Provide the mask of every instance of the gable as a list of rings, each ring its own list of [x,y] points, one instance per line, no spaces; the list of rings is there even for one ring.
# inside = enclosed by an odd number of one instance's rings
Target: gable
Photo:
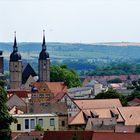
[[[31,74],[32,77],[37,76],[36,72],[34,70],[29,63],[28,63],[24,69],[22,73],[22,83],[25,84]]]
[[[24,88],[27,89],[31,89],[30,85],[35,82],[36,82],[32,76],[30,75],[27,80],[25,84],[24,83]]]
[[[10,97],[6,104],[7,104],[8,107],[18,106],[16,107],[22,106],[26,106],[26,103],[20,98],[15,94],[14,95]]]

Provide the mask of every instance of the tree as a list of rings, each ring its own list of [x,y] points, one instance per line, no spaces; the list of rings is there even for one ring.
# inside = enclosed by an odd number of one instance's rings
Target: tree
[[[8,111],[8,107],[6,105],[7,99],[8,101],[7,96],[7,94],[5,90],[4,89],[4,82],[2,81],[0,81],[0,138],[3,140],[10,140],[11,138],[11,134],[10,125],[13,121],[14,122],[16,123],[16,119],[11,116]]]
[[[133,93],[127,96],[127,100],[130,101],[134,99],[135,98],[136,98],[140,99],[140,91],[135,90],[132,92]]]
[[[107,81],[110,83],[122,83],[122,80],[120,78],[116,78],[111,80]]]
[[[39,124],[38,123],[35,127],[35,130],[38,131],[42,131],[43,129],[41,125]]]
[[[69,88],[74,87],[81,86],[81,82],[77,73],[72,69],[68,70],[67,66],[65,65],[61,65],[59,66],[53,66],[50,68],[50,72],[51,82],[65,82],[65,83],[68,87]]]
[[[117,92],[117,91],[113,89],[110,89],[106,92],[102,92],[96,95],[95,98],[98,99],[110,99],[119,98],[119,100],[120,100],[122,105],[125,106],[127,105],[127,101],[126,97],[122,95],[122,94]]]
[[[135,132],[138,132],[139,134],[140,130],[140,124],[138,125],[136,125]]]

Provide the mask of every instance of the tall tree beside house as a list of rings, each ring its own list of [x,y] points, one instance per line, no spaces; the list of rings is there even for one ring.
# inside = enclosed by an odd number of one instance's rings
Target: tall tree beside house
[[[7,94],[4,88],[4,82],[2,81],[0,81],[0,139],[3,140],[10,140],[11,138],[11,134],[10,125],[12,122],[16,122],[16,119],[11,116],[8,111],[8,107],[6,106],[7,98]]]
[[[122,105],[125,106],[127,105],[127,98],[123,95],[122,94],[117,92],[117,91],[113,89],[110,89],[106,92],[102,92],[96,95],[95,98],[98,99],[108,99],[119,98],[119,100],[120,100]]]
[[[65,82],[65,83],[68,87],[68,88],[81,86],[81,82],[79,77],[77,73],[72,69],[69,70],[66,65],[63,65],[59,66],[53,66],[50,68],[50,72],[51,82]]]

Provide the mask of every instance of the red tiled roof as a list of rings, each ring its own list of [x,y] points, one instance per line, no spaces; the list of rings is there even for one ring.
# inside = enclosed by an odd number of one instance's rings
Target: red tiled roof
[[[93,80],[102,81],[106,81],[111,80],[117,78],[121,79],[122,80],[127,80],[128,76],[126,75],[122,75],[118,76],[115,75],[111,76],[83,76],[80,78],[84,78],[90,80],[88,79],[92,80],[95,79]],[[129,75],[132,80],[137,79],[139,79],[140,77],[140,75]]]
[[[129,104],[127,105],[132,106],[136,106],[140,105],[140,99],[136,98],[135,98],[127,103]]]
[[[101,132],[85,131],[46,131],[44,132],[44,136],[43,140],[74,140],[72,139],[81,140],[140,140],[140,134],[138,133],[122,133],[106,132]]]
[[[134,126],[135,125],[139,125],[140,123],[140,107],[138,106],[133,107],[135,106],[131,107],[119,107],[118,110],[125,121],[125,125],[130,125]]]
[[[114,129],[93,129],[93,130],[95,133],[98,132],[114,132]]]
[[[56,94],[60,92],[67,92],[67,86],[63,83],[65,82],[36,82],[32,85],[38,89],[40,89],[45,86],[49,88],[50,91]]]
[[[81,111],[78,113],[73,117],[72,116],[72,120],[70,117],[68,124],[69,122],[69,125],[82,125],[86,123],[84,117],[83,112]]]
[[[65,95],[66,94],[68,93],[62,92],[58,93],[57,93],[55,97],[49,102],[51,103],[55,103],[62,99]]]
[[[53,93],[66,92],[67,92],[67,86],[63,83],[65,82],[47,82],[47,84],[49,88]]]
[[[93,133],[93,135],[92,140],[140,140],[140,134],[138,133],[118,133],[104,132],[100,132],[98,133]]]
[[[102,109],[105,108],[103,109],[108,108],[122,107],[121,103],[119,99],[89,99],[91,100],[86,99],[84,100],[74,100],[74,101],[79,108],[82,109]]]
[[[30,132],[12,132],[11,137],[12,135],[12,140],[16,140],[18,135],[19,138],[19,140],[21,136],[43,136],[44,135],[44,131],[32,131]]]
[[[76,140],[74,139],[79,140],[91,140],[92,138],[92,136],[93,132],[91,131],[46,131],[44,132],[44,136],[43,140]]]
[[[14,90],[7,90],[7,94],[10,95],[16,94],[18,97],[23,98],[28,98],[28,93],[29,95],[30,91],[24,90],[16,90],[12,89]]]
[[[31,130],[30,135],[35,136],[40,135],[44,135],[44,131],[32,131]]]

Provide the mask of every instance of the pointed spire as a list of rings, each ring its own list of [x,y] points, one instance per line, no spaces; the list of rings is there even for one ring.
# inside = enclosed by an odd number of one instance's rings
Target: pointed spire
[[[46,46],[45,37],[45,30],[43,30],[43,39],[42,50],[46,50]]]
[[[16,30],[14,33],[14,41],[13,50],[14,52],[18,51],[16,38]]]

